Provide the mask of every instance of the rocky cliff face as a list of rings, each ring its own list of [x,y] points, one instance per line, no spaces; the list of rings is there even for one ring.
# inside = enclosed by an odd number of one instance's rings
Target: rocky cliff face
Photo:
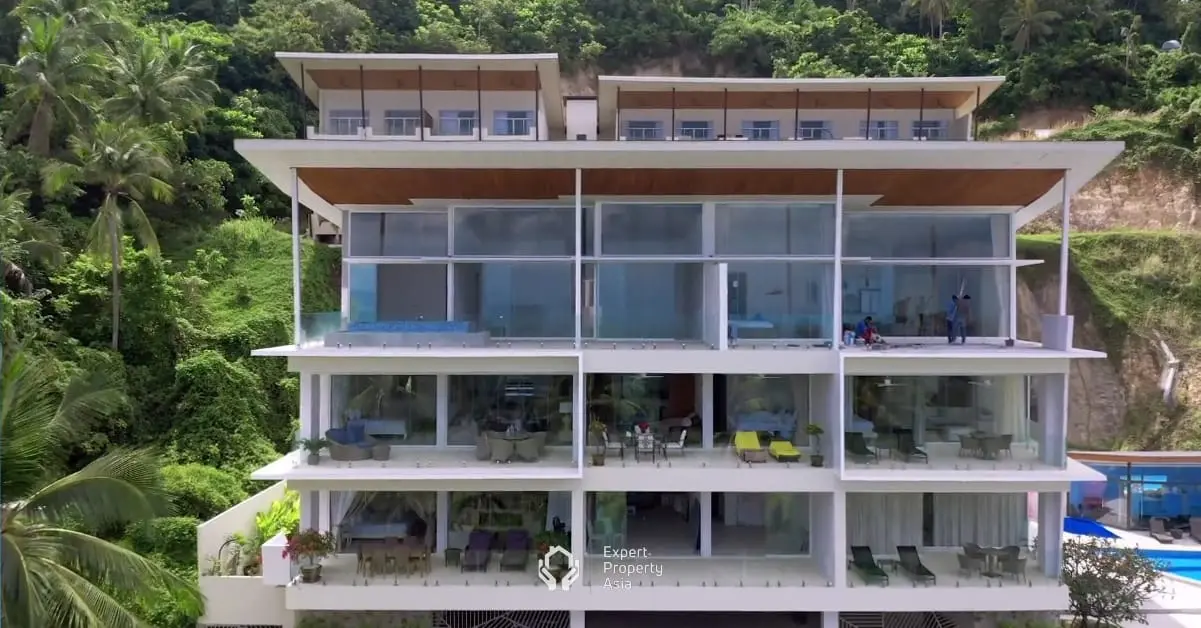
[[[1122,445],[1170,449],[1175,439],[1173,420],[1182,420],[1190,398],[1192,374],[1186,361],[1178,381],[1177,393],[1181,403],[1177,412],[1165,412],[1159,382],[1166,362],[1153,331],[1123,329],[1107,318],[1087,281],[1073,272],[1069,285],[1069,312],[1075,319],[1074,345],[1078,347],[1107,352],[1108,359],[1074,360],[1071,371],[1068,439],[1073,447],[1117,448]],[[1018,269],[1018,326],[1020,339],[1040,340],[1040,316],[1057,310],[1058,270],[1056,260],[1041,265]]]

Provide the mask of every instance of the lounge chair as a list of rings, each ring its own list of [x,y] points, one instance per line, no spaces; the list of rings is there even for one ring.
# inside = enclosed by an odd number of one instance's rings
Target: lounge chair
[[[887,587],[889,583],[889,576],[877,563],[869,546],[851,546],[852,558],[852,567],[867,584],[877,583]]]
[[[1150,519],[1150,536],[1161,543],[1166,544],[1173,544],[1173,538],[1169,532],[1165,528],[1165,521],[1161,518],[1155,517]]]
[[[798,462],[801,458],[801,454],[794,444],[785,440],[773,440],[769,445],[769,452],[772,458],[779,462]]]
[[[915,546],[897,546],[898,557],[901,569],[916,582],[920,582],[926,584],[936,584],[936,575],[923,565],[917,550]]]
[[[468,545],[463,554],[460,565],[461,571],[486,571],[491,557],[492,534],[486,531],[478,530],[472,532],[469,538]]]
[[[683,429],[680,433],[678,439],[673,441],[667,441],[663,443],[663,455],[666,458],[669,451],[673,451],[678,452],[681,457],[685,451],[686,442],[685,442],[688,431],[687,429]]]
[[[346,427],[333,428],[326,431],[325,437],[329,444],[328,449],[331,459],[337,461],[358,461],[367,460],[372,457],[372,450],[375,443],[373,439],[366,434],[362,424],[353,424]]]
[[[1189,524],[1189,534],[1192,539],[1200,543],[1201,543],[1201,517],[1190,517]]]
[[[851,458],[857,461],[864,462],[874,461],[878,460],[878,456],[876,452],[868,447],[864,434],[857,432],[845,432],[845,447],[847,452]]]
[[[515,529],[507,532],[505,536],[505,543],[502,553],[500,567],[501,571],[524,571],[528,564],[530,554],[531,540],[527,530]]]
[[[755,463],[766,462],[767,458],[767,452],[761,445],[758,434],[752,431],[740,431],[735,433],[734,442],[735,451],[739,458],[744,461],[750,463]]]
[[[893,452],[895,456],[900,456],[906,463],[916,458],[928,464],[928,454],[916,446],[913,433],[909,431],[905,431],[897,433],[897,445]]]

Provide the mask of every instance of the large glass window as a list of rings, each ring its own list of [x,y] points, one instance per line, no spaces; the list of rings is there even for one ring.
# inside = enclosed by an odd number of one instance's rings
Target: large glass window
[[[730,432],[750,431],[759,433],[766,438],[780,438],[802,446],[808,446],[808,437],[803,430],[809,422],[809,375],[729,375],[725,377],[726,427]]]
[[[436,377],[432,375],[332,375],[331,380],[331,415],[335,427],[362,425],[367,436],[395,445],[436,445],[436,408],[437,390]]]
[[[601,206],[601,254],[606,255],[656,256],[687,255],[700,255],[702,251],[702,207],[698,204],[614,204],[606,203]]]
[[[1009,437],[1008,445],[1027,440],[1028,434],[1020,376],[935,376],[913,377],[859,376],[849,378],[848,385],[852,393],[845,431],[863,433],[867,441],[882,446],[906,433],[912,435],[915,443],[959,443],[962,437]]]
[[[451,375],[449,382],[449,428],[447,441],[449,445],[477,445],[477,436],[490,432],[518,432],[541,436],[546,444],[568,445],[572,444],[573,376],[567,375]]]
[[[448,542],[448,547],[461,549],[465,547],[470,533],[477,530],[502,535],[501,542],[505,541],[504,536],[515,530],[524,530],[532,537],[552,527],[548,523],[548,518],[558,517],[562,523],[570,519],[570,493],[566,493],[568,499],[565,520],[562,512],[552,513],[551,502],[562,502],[559,493],[511,491],[495,492],[451,492],[450,500],[449,530],[451,534],[462,533],[463,538],[455,540],[460,542]]]
[[[349,320],[352,325],[356,323],[399,323],[409,321],[445,321],[447,317],[446,299],[447,277],[447,264],[350,264],[348,271]],[[388,331],[377,325],[375,329]]]
[[[699,411],[699,386],[697,376],[692,374],[652,374],[634,375],[594,374],[587,379],[589,418],[605,424],[610,441],[616,442],[640,423],[646,423],[650,429],[669,441],[677,440],[681,430],[688,430],[687,441],[699,441],[700,433],[697,419]]]
[[[851,326],[870,315],[883,337],[946,337],[953,295],[970,304],[966,307],[960,306],[955,311],[963,323],[966,337],[1008,338],[1010,311],[1010,275],[1008,267],[983,267],[892,265],[847,263],[843,266],[843,325]]]
[[[791,263],[775,262],[757,263],[733,263],[728,265],[727,284],[728,316],[732,338],[740,340],[760,339],[829,338],[832,310],[833,264],[806,262]]]
[[[358,491],[329,491],[329,514],[332,527],[339,539],[339,545],[343,551],[353,553],[363,545],[371,543],[377,544],[389,539],[401,539],[416,541],[429,548],[437,547],[436,535],[438,518],[436,492]]]
[[[460,207],[454,209],[454,256],[461,256],[575,256],[575,209],[566,207],[560,208],[488,208]]]
[[[595,300],[585,300],[590,306],[591,332],[593,337],[617,339],[656,339],[699,340],[703,334],[704,299],[703,265],[699,263],[651,263],[601,263],[588,265],[585,269],[585,283],[594,282]]]
[[[955,215],[895,213],[883,211],[846,212],[843,225],[844,248],[842,252],[845,257],[865,257],[879,259],[957,258],[962,259],[978,258],[995,259],[1008,257],[1011,234],[1008,214],[959,214]]]
[[[716,252],[720,255],[833,255],[835,226],[834,207],[827,204],[769,204],[740,203],[716,205]]]
[[[491,263],[459,263],[454,264],[455,284],[455,320],[472,322],[476,331],[486,331],[496,338],[559,338],[574,337],[574,266],[569,262]]]
[[[447,255],[447,215],[443,212],[350,212],[348,256],[373,257],[385,256],[408,257],[443,257]]]
[[[715,556],[734,556],[757,557],[777,555],[808,555],[810,551],[810,499],[807,493],[719,493],[714,495],[712,534],[712,551]]]

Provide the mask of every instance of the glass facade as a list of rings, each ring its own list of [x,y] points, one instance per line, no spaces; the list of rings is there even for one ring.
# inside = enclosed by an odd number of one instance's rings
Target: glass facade
[[[602,202],[584,207],[578,226],[575,206],[470,206],[385,212],[348,212],[345,249],[347,303],[342,317],[355,331],[432,330],[431,323],[446,323],[436,331],[481,333],[491,338],[539,340],[575,339],[578,290],[581,337],[586,339],[699,341],[717,345],[723,312],[729,342],[829,341],[838,327],[852,328],[869,315],[884,339],[922,337],[995,339],[1011,337],[1012,280],[1010,216],[1003,214],[966,214],[847,210],[842,227],[841,306],[836,306],[834,250],[838,227],[832,203],[755,202],[671,203]]]
[[[435,445],[437,429],[437,387],[436,376],[430,375],[331,375],[331,418],[334,429],[361,424],[365,434],[373,439],[393,445]]]
[[[592,555],[604,555],[605,550],[640,548],[657,557],[676,557],[695,556],[701,553],[701,499],[712,499],[711,546],[713,556],[761,557],[772,556],[804,556],[810,554],[810,502],[808,493],[794,493],[598,492],[588,494],[587,552]]]
[[[572,441],[573,377],[569,375],[451,375],[449,379],[448,422],[447,445],[476,445],[478,435],[488,432],[538,434],[546,445],[570,445]]]
[[[963,439],[996,438],[1008,445],[1028,442],[1033,431],[1030,427],[1024,377],[1019,375],[998,376],[854,376],[847,379],[847,402],[844,412],[844,430],[865,435],[865,440],[880,444],[909,436],[916,445],[928,443],[963,443]]]

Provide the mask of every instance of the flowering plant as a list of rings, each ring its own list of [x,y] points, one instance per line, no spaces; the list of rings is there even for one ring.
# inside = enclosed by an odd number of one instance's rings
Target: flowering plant
[[[282,553],[282,557],[297,562],[304,558],[308,565],[312,565],[318,560],[333,554],[336,545],[333,535],[328,532],[322,533],[311,528],[297,533],[289,537]]]
[[[639,429],[643,432],[644,432],[648,431],[649,427],[649,423],[644,421],[639,423],[638,424]]]

